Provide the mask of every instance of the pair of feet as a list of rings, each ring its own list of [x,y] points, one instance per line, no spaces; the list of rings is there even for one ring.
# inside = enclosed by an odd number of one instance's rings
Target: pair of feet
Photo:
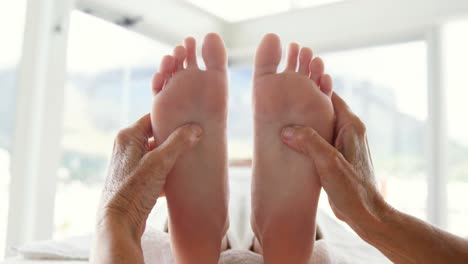
[[[310,161],[288,148],[281,140],[280,134],[283,127],[290,125],[302,125],[313,127],[321,136],[330,141],[332,137],[334,115],[330,97],[332,93],[332,84],[330,76],[324,74],[324,65],[320,58],[314,58],[310,48],[301,48],[296,44],[290,44],[286,69],[280,73],[276,72],[282,56],[280,40],[276,35],[268,34],[263,38],[256,55],[253,88],[254,123],[255,128],[252,189],[252,228],[260,244],[265,263],[306,263],[312,254],[316,227],[315,220],[320,188],[320,182]],[[196,147],[181,157],[167,179],[165,190],[169,211],[169,219],[173,252],[178,263],[217,263],[223,238],[228,228],[227,144],[226,139],[227,99],[227,55],[222,39],[212,32],[205,37],[202,49],[202,56],[207,70],[200,70],[197,64],[195,42],[194,38],[186,38],[184,46],[176,46],[173,56],[164,56],[158,73],[154,76],[152,86],[153,96],[152,121],[155,140],[161,143],[176,128],[187,123],[199,123],[204,131],[204,136]]]

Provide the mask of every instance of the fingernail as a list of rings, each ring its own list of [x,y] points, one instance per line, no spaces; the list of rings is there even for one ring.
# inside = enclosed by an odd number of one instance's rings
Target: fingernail
[[[294,132],[295,132],[293,128],[289,127],[287,127],[282,130],[282,134],[283,138],[290,140],[291,139],[294,137]]]
[[[192,133],[192,139],[193,141],[197,141],[200,137],[202,133],[202,130],[200,126],[196,125],[191,125],[191,128],[190,126]]]

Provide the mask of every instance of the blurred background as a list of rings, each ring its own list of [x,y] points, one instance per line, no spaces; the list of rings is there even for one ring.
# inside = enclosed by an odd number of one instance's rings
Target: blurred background
[[[59,238],[90,233],[94,227],[94,217],[116,132],[150,111],[150,79],[158,67],[160,59],[189,34],[201,41],[205,33],[215,31],[222,35],[229,50],[230,97],[229,102],[229,156],[234,170],[248,170],[252,153],[251,87],[252,61],[256,46],[264,33],[275,32],[282,38],[284,47],[291,41],[310,47],[325,60],[327,72],[333,76],[336,91],[345,98],[367,126],[370,145],[379,185],[386,199],[397,208],[459,235],[468,236],[468,102],[468,2],[464,0],[200,0],[174,1],[123,0],[18,0],[0,1],[0,259],[7,245],[17,245],[38,239]],[[327,202],[323,195],[320,203],[326,211]]]

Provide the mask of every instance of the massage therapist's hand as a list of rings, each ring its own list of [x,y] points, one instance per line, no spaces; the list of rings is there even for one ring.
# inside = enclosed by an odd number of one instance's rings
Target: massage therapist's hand
[[[354,115],[346,104],[337,94],[333,94],[332,99],[336,117],[335,129],[334,146],[329,145],[326,141],[311,128],[301,127],[283,128],[282,139],[286,144],[295,150],[310,157],[315,165],[324,189],[327,193],[331,207],[338,218],[356,228],[360,228],[359,224],[368,219],[361,219],[370,215],[378,218],[385,213],[385,202],[377,190],[373,167],[366,136],[366,128],[360,119]]]
[[[196,125],[186,125],[178,128],[169,136],[167,140],[158,146],[152,140],[152,132],[150,116],[146,115],[130,127],[120,131],[115,141],[108,176],[105,183],[97,218],[96,236],[92,259],[92,263],[143,263],[143,256],[141,250],[141,237],[144,231],[146,221],[150,213],[162,191],[168,174],[171,170],[179,156],[192,147],[198,142],[202,134],[202,129]]]
[[[350,226],[359,236],[378,249],[394,263],[468,263],[468,241],[444,231],[407,214],[398,211],[387,204],[379,193],[376,187],[373,167],[366,135],[366,130],[364,125],[357,116],[353,114],[344,101],[337,95],[333,93],[332,100],[336,116],[334,146],[332,146],[318,135],[313,129],[304,127],[294,127],[282,129],[282,140],[293,149],[309,157],[315,166],[323,187],[327,193],[330,204],[336,216]]]

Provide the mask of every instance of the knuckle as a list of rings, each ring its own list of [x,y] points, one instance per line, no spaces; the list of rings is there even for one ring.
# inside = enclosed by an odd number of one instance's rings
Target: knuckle
[[[325,163],[324,165],[329,168],[332,167],[336,167],[337,163],[338,164],[340,157],[341,154],[335,149],[333,148],[326,153],[324,154],[325,160],[324,158]]]
[[[317,132],[315,130],[308,128],[303,129],[299,130],[299,132],[297,136],[297,140],[302,144],[310,144],[315,138],[315,137],[319,136]]]
[[[352,127],[355,132],[360,136],[365,136],[367,132],[367,130],[366,125],[362,122],[361,118],[360,120],[357,116],[354,116],[352,120]]]
[[[156,157],[157,167],[158,165],[161,169],[165,169],[171,166],[172,164],[172,158],[170,155],[170,153],[162,153]]]
[[[307,138],[312,139],[318,136],[319,136],[317,132],[314,130],[309,128],[309,129],[306,130],[306,134]]]
[[[131,134],[128,128],[122,130],[121,130],[120,130],[116,136],[115,141],[116,144],[119,145],[126,145],[132,142],[132,138]]]
[[[181,142],[184,143],[188,141],[189,141],[189,133],[188,129],[183,128],[179,128],[173,132],[172,141],[173,141],[172,144],[177,144]]]
[[[162,158],[161,161],[161,165],[165,168],[169,167],[172,163],[172,158],[171,158],[167,156],[166,156]]]

